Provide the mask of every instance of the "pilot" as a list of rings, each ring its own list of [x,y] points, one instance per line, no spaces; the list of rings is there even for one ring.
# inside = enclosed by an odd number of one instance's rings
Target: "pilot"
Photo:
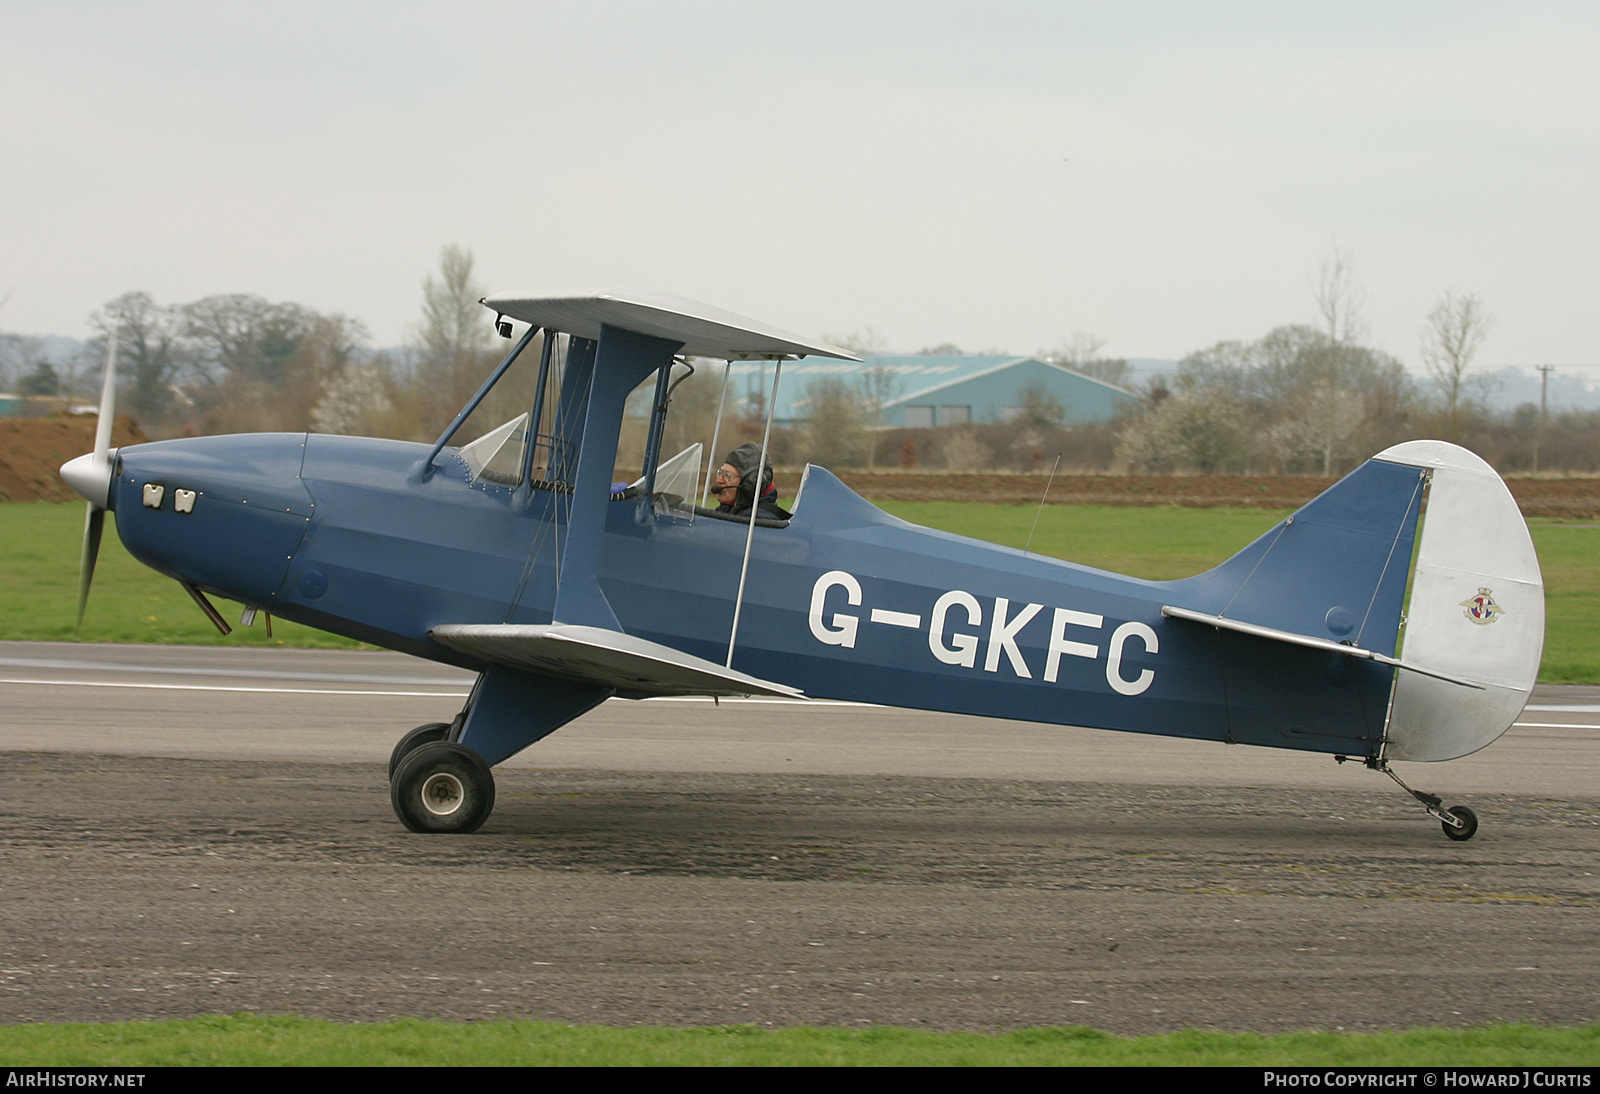
[[[788,521],[793,514],[777,505],[778,493],[773,483],[773,470],[770,462],[762,457],[760,445],[748,441],[728,453],[725,462],[714,475],[714,486],[719,503],[716,512],[741,517],[749,517],[754,503],[757,517]],[[761,490],[759,504],[755,502],[758,465]]]

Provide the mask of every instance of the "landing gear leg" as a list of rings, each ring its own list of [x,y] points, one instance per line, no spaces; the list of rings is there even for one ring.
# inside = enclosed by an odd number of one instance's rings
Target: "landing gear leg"
[[[489,769],[614,695],[612,687],[563,680],[495,665],[482,672],[463,710],[451,724],[435,723],[419,727],[400,741],[391,762],[391,800],[396,814],[407,828],[416,832],[473,832],[488,818],[495,801],[495,781]]]
[[[1406,784],[1394,773],[1385,760],[1367,760],[1367,766],[1386,774],[1424,806],[1428,814],[1440,820],[1444,835],[1453,841],[1462,842],[1472,839],[1478,830],[1478,822],[1475,812],[1467,806],[1455,805],[1445,808],[1440,797],[1413,789]]]

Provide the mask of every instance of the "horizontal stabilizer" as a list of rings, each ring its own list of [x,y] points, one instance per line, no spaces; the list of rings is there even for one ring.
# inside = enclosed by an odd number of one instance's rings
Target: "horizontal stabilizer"
[[[705,695],[714,696],[757,695],[788,697],[804,697],[798,689],[753,677],[660,644],[612,630],[578,625],[453,624],[434,627],[429,636],[442,644],[494,664],[540,672],[566,679],[612,687],[627,697]]]
[[[1224,617],[1171,606],[1162,606],[1162,616],[1192,621],[1244,634],[1335,653],[1354,658],[1370,660],[1404,670],[1467,687],[1484,690],[1484,685],[1425,668],[1370,650],[1342,643],[1235,620]]]

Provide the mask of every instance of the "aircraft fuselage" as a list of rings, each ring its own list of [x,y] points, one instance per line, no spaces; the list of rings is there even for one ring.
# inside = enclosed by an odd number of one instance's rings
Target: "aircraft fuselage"
[[[1243,589],[1286,526],[1280,525],[1223,567],[1184,581],[1148,582],[919,527],[878,511],[821,468],[811,469],[788,528],[757,527],[732,668],[824,698],[1357,755],[1373,755],[1382,736],[1393,670],[1385,666],[1166,619],[1163,603],[1217,612]],[[422,657],[480,670],[486,666],[429,638],[433,626],[466,623],[550,623],[572,497],[547,490],[470,482],[443,458],[431,476],[419,473],[427,445],[313,434],[262,434],[163,441],[122,449],[112,501],[121,538],[134,556],[164,573],[291,620]],[[609,503],[597,563],[599,586],[624,631],[721,664],[726,656],[747,526],[741,522],[663,514],[643,498]],[[1364,645],[1392,653],[1405,574],[1380,578],[1378,594],[1334,562],[1293,599],[1267,587],[1285,624],[1305,632],[1308,618],[1337,638],[1381,599],[1380,624],[1366,630]],[[1411,479],[1378,469],[1361,501],[1404,521]],[[187,512],[175,508],[178,491],[194,492]],[[1402,546],[1409,559],[1415,517]]]

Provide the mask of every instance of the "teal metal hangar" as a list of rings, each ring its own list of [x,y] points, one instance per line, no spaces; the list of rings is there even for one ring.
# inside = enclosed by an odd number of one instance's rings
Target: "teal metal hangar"
[[[887,390],[879,425],[886,427],[928,427],[1003,422],[1017,418],[1027,404],[1029,390],[1041,391],[1062,408],[1064,425],[1084,425],[1113,419],[1120,409],[1134,407],[1140,400],[1133,392],[1034,357],[998,355],[950,356],[868,356],[861,361],[805,360],[783,369],[788,388],[780,393],[774,423],[781,426],[799,426],[811,417],[810,381],[824,377],[836,377],[854,385],[876,373]],[[770,372],[771,363],[751,361],[733,364],[733,377],[744,377],[751,395],[764,390],[762,375]]]

